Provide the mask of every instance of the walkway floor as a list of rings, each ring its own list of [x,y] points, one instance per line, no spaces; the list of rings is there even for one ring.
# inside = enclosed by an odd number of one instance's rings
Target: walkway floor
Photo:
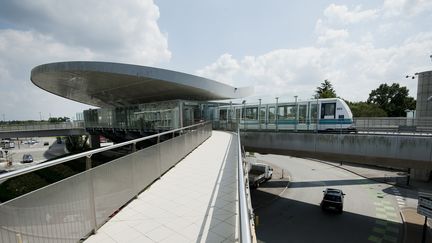
[[[88,238],[85,242],[89,243],[98,242],[108,243],[113,242],[217,242],[235,242],[238,237],[237,226],[238,222],[237,166],[237,152],[236,137],[230,133],[217,131],[213,131],[211,137],[165,174],[149,188],[139,195],[137,199],[132,201],[98,230],[96,234]]]

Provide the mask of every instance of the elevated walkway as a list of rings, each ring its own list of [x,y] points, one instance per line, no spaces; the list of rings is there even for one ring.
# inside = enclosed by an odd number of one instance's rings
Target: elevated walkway
[[[239,240],[238,223],[238,176],[237,172],[238,150],[236,135],[227,132],[213,131],[212,136],[165,174],[120,211],[85,241],[89,243],[98,242],[108,243],[113,242],[234,242]]]

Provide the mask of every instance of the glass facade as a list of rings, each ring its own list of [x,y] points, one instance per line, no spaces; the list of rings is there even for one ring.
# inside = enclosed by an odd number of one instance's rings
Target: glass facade
[[[148,131],[155,130],[170,130],[194,124],[209,118],[203,111],[204,105],[198,103],[193,101],[176,100],[172,101],[167,101],[141,104],[129,106],[110,108],[92,109],[84,111],[85,128],[104,128],[128,130]]]

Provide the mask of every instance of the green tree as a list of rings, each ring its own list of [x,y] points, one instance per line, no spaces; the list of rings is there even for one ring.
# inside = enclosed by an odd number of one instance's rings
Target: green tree
[[[367,102],[375,104],[386,112],[389,117],[402,117],[406,116],[405,109],[414,110],[416,105],[415,99],[408,96],[409,91],[406,87],[402,87],[398,84],[394,83],[390,86],[385,83],[380,85],[377,89],[371,91],[368,98]]]
[[[317,87],[314,97],[315,99],[324,98],[336,98],[337,96],[332,84],[331,83],[331,82],[326,79],[322,84],[321,82],[321,86]]]
[[[350,108],[352,112],[354,117],[387,117],[387,113],[377,105],[375,104],[364,102],[346,102]]]
[[[59,122],[65,122],[70,121],[70,118],[66,117],[57,117],[59,118],[55,117],[51,117],[47,120],[50,122],[54,122],[52,123]]]

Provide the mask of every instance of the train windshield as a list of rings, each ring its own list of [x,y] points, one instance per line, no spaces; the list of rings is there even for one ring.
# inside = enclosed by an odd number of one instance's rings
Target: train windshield
[[[321,107],[321,119],[335,119],[336,103],[323,103]]]

